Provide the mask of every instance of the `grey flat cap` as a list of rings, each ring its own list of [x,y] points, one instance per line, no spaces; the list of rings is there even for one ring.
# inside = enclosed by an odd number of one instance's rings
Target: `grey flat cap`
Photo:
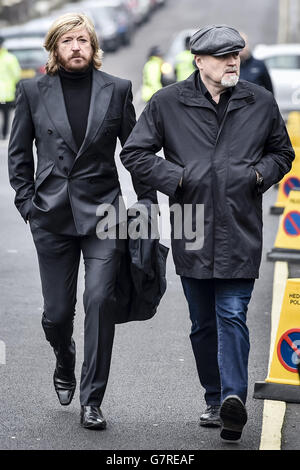
[[[238,52],[245,47],[245,42],[237,30],[226,25],[212,25],[201,29],[194,34],[191,38],[190,43],[191,53],[198,55],[204,54],[205,55],[221,56],[230,53]]]

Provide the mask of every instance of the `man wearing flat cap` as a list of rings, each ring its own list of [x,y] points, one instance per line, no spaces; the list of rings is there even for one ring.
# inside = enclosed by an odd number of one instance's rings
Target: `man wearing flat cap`
[[[246,44],[238,31],[225,25],[213,25],[199,30],[191,38],[190,45],[198,69],[188,78],[158,91],[147,105],[121,153],[121,159],[132,175],[153,188],[169,196],[170,205],[176,204],[182,208],[183,220],[185,225],[186,208],[192,207],[192,227],[197,227],[197,207],[204,207],[204,240],[201,246],[187,243],[187,236],[178,237],[178,218],[171,217],[172,249],[176,272],[180,277],[188,304],[192,326],[190,337],[200,381],[205,390],[207,408],[200,418],[200,426],[221,426],[221,439],[238,442],[247,419],[246,403],[248,379],[249,334],[246,322],[247,311],[255,280],[259,275],[262,246],[262,194],[281,179],[291,169],[294,153],[285,126],[273,95],[264,88],[243,80],[239,80],[240,52]],[[165,159],[156,155],[163,147]]]

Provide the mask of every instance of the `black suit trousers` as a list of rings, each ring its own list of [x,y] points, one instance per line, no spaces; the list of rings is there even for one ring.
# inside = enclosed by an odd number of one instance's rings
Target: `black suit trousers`
[[[95,405],[100,406],[104,395],[108,379],[115,328],[114,310],[116,306],[115,297],[115,283],[122,254],[125,249],[125,240],[99,240],[96,235],[80,236],[70,236],[51,233],[43,229],[36,227],[34,220],[30,224],[38,258],[44,303],[44,309],[42,323],[47,339],[54,348],[69,344],[72,336],[76,302],[78,274],[81,254],[82,252],[85,270],[85,286],[83,300],[85,314],[84,327],[84,359],[81,372],[80,395],[80,404],[85,405]]]

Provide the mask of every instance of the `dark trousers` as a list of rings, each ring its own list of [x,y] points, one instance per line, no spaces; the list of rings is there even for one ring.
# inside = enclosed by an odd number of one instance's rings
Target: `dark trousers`
[[[203,280],[181,277],[182,284],[189,307],[190,317],[192,324],[190,337],[200,381],[205,390],[205,397],[207,404],[218,405],[229,395],[237,395],[246,403],[248,380],[249,334],[246,322],[247,311],[254,284],[254,279],[207,279]]]
[[[85,269],[85,287],[83,299],[85,313],[84,330],[84,359],[81,372],[80,395],[80,404],[85,405],[95,405],[100,406],[104,395],[108,379],[114,335],[114,310],[115,306],[114,289],[121,255],[124,248],[124,240],[99,240],[96,235],[86,236],[68,236],[54,234],[39,228],[35,228],[35,222],[31,222],[31,228],[34,241],[37,250],[44,303],[44,310],[42,323],[47,339],[54,348],[70,344],[73,331],[73,323],[75,312],[78,272],[81,252],[83,256]]]
[[[2,138],[6,138],[8,134],[8,130],[9,122],[10,112],[14,107],[14,102],[7,102],[5,103],[0,103],[0,111],[2,115],[2,130],[1,128],[2,134]]]

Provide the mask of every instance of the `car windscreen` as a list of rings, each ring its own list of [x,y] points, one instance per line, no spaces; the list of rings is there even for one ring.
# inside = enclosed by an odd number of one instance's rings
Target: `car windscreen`
[[[294,55],[288,54],[290,55],[285,55],[280,55],[267,58],[264,59],[265,64],[270,68],[275,69],[300,69],[300,55]]]
[[[42,49],[33,49],[27,48],[29,49],[9,49],[9,53],[10,52],[16,56],[21,65],[24,64],[36,64],[41,65],[47,62],[47,53]]]
[[[100,7],[95,7],[91,8],[91,11],[96,20],[101,24],[102,24],[106,21],[110,21],[114,20],[113,10],[108,7],[104,7],[98,6]]]
[[[184,39],[186,39],[182,36],[177,36],[173,41],[168,52],[166,54],[169,60],[174,60],[177,54],[178,54],[184,50]]]

